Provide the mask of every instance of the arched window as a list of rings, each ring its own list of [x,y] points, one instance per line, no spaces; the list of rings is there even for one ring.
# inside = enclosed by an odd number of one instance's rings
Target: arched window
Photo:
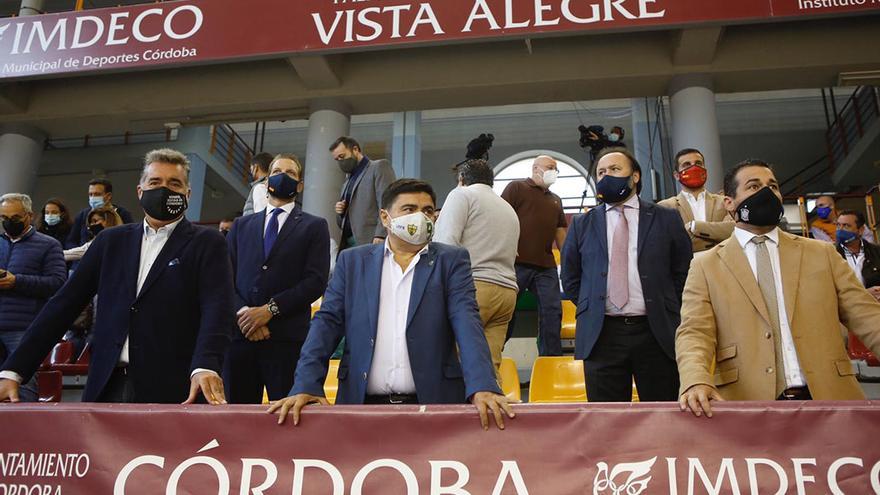
[[[559,173],[556,183],[551,186],[550,190],[561,198],[565,212],[569,214],[580,213],[581,204],[586,207],[596,206],[595,186],[587,171],[575,160],[561,153],[545,150],[532,150],[513,155],[504,160],[494,168],[495,177],[493,190],[500,195],[506,186],[512,181],[531,177],[533,161],[540,155],[546,155],[554,158],[557,162]]]

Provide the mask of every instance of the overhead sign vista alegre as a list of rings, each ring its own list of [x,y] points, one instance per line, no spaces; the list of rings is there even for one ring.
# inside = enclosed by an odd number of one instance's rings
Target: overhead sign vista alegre
[[[274,57],[292,54],[334,52],[400,45],[434,44],[582,32],[599,32],[715,24],[754,22],[810,16],[865,15],[880,13],[880,0],[425,0],[256,0],[245,2],[234,0],[194,0],[6,19],[0,22],[0,79],[8,79],[115,70]]]

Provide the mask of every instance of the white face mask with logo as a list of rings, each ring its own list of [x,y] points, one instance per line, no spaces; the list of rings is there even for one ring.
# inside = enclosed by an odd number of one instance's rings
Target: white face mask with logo
[[[558,177],[558,170],[547,170],[543,172],[542,179],[546,187],[552,186],[556,181]]]
[[[391,225],[390,229],[391,233],[407,243],[414,245],[422,245],[431,241],[434,231],[434,221],[422,212],[417,212],[411,214],[399,216],[390,220]]]

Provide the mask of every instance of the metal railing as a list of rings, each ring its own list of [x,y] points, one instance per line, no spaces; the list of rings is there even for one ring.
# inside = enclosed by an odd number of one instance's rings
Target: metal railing
[[[217,158],[223,163],[246,185],[250,183],[251,178],[250,167],[254,152],[239,134],[227,124],[219,124],[211,126],[211,132],[210,153]]]
[[[45,150],[51,150],[81,148],[86,148],[100,146],[106,146],[129,145],[160,142],[167,142],[176,141],[178,137],[178,130],[169,128],[162,131],[136,133],[128,131],[122,134],[96,136],[87,134],[81,137],[67,138],[50,138],[45,141]]]
[[[828,161],[828,155],[823,155],[790,177],[780,182],[779,187],[784,197],[793,197],[802,195],[808,192],[808,187],[829,174],[830,165]]]
[[[877,89],[872,86],[859,86],[836,115],[834,120],[826,131],[826,143],[830,169],[833,171],[848,155],[852,150],[857,142],[863,137],[867,129],[880,115],[880,106]]]

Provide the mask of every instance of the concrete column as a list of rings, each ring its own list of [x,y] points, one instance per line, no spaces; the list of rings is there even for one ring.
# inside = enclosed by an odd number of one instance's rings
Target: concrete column
[[[642,178],[643,186],[641,197],[647,201],[658,201],[672,195],[667,190],[667,181],[665,175],[671,173],[668,164],[664,162],[662,151],[663,136],[657,119],[658,103],[656,98],[648,97],[631,99],[632,121],[632,132],[631,147],[643,170]]]
[[[311,104],[310,111],[305,166],[303,201],[303,211],[325,218],[330,226],[331,239],[339,239],[340,233],[336,223],[335,204],[339,199],[345,176],[330,155],[328,148],[338,137],[350,134],[350,110],[344,103],[337,101],[318,101]]]
[[[187,220],[194,222],[201,221],[201,215],[204,197],[206,175],[208,167],[208,163],[197,154],[188,152],[187,156],[190,161],[190,172],[189,179],[192,192],[189,200],[189,204],[186,213]]]
[[[673,154],[683,148],[695,148],[700,150],[704,156],[708,174],[707,190],[718,193],[723,187],[723,179],[724,169],[721,150],[721,144],[716,113],[715,98],[711,77],[703,74],[689,74],[675,77],[670,85],[670,102],[672,129]]]
[[[23,16],[38,15],[43,13],[45,9],[45,0],[22,0],[20,8],[19,16]]]
[[[421,178],[421,139],[420,135],[421,115],[420,111],[395,112],[393,119],[392,164],[397,177]]]
[[[15,126],[0,129],[0,194],[13,192],[18,193],[33,194],[40,162],[46,137],[44,133],[34,128]]]

